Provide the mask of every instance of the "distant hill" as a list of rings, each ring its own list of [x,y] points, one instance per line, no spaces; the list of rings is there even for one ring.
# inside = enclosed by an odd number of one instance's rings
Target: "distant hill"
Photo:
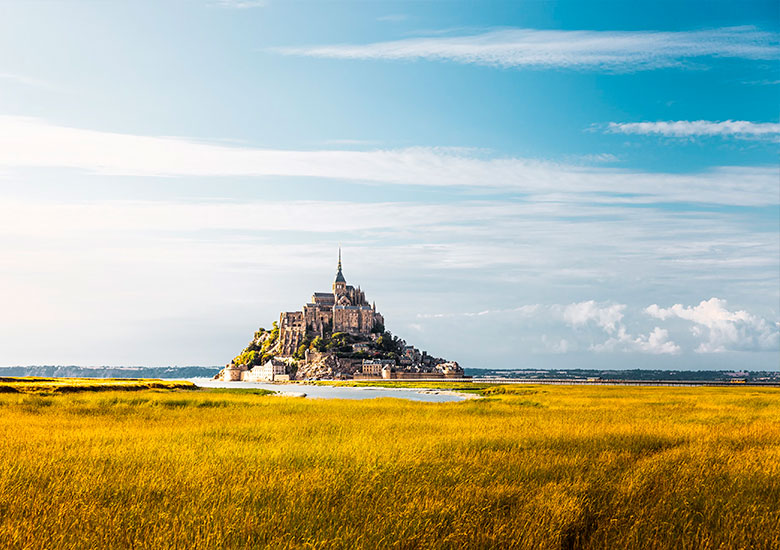
[[[709,381],[718,382],[735,380],[758,381],[775,381],[780,380],[780,373],[767,371],[720,371],[700,370],[696,371],[636,369],[626,370],[572,369],[521,369],[509,370],[464,368],[465,374],[477,378],[537,379],[542,380],[549,379],[570,380],[596,378],[607,380],[666,381]]]
[[[13,367],[0,367],[0,377],[34,376],[39,377],[67,377],[90,378],[151,378],[174,379],[185,379],[199,377],[213,377],[222,367],[202,367],[198,366],[176,367],[110,367],[106,366],[94,367],[68,366],[15,366]]]

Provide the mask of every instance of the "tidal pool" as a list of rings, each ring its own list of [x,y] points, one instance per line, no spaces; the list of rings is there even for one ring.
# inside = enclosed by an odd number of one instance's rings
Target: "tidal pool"
[[[369,399],[383,397],[389,397],[428,402],[455,402],[467,399],[461,395],[440,392],[436,393],[415,388],[342,387],[324,386],[297,384],[280,384],[245,382],[228,382],[213,380],[209,378],[192,378],[188,380],[200,387],[208,388],[263,389],[277,392],[294,393],[305,393],[307,398],[334,399]]]

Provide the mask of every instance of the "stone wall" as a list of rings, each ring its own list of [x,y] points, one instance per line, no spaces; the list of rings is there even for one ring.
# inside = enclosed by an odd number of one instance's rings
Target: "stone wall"
[[[365,305],[363,306],[335,306],[333,309],[333,332],[347,332],[353,334],[368,335],[373,328],[374,322],[374,312],[370,306]]]
[[[306,329],[302,310],[294,312],[284,312],[280,314],[279,329],[279,348],[281,356],[289,356],[293,355],[304,338]]]
[[[229,364],[218,373],[213,379],[229,382],[236,381],[240,381],[243,379],[244,373],[248,371],[247,367],[242,365],[238,366],[237,365]]]

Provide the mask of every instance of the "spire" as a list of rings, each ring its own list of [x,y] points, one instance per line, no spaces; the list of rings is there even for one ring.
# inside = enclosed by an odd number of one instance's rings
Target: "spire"
[[[341,247],[339,245],[338,265],[338,269],[335,281],[336,282],[346,283],[346,281],[342,273],[341,251]]]

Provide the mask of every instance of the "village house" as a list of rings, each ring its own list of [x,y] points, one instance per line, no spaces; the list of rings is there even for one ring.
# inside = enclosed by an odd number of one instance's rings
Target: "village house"
[[[362,372],[364,375],[377,376],[381,376],[383,368],[391,368],[395,366],[395,361],[386,359],[364,359],[362,362]]]

